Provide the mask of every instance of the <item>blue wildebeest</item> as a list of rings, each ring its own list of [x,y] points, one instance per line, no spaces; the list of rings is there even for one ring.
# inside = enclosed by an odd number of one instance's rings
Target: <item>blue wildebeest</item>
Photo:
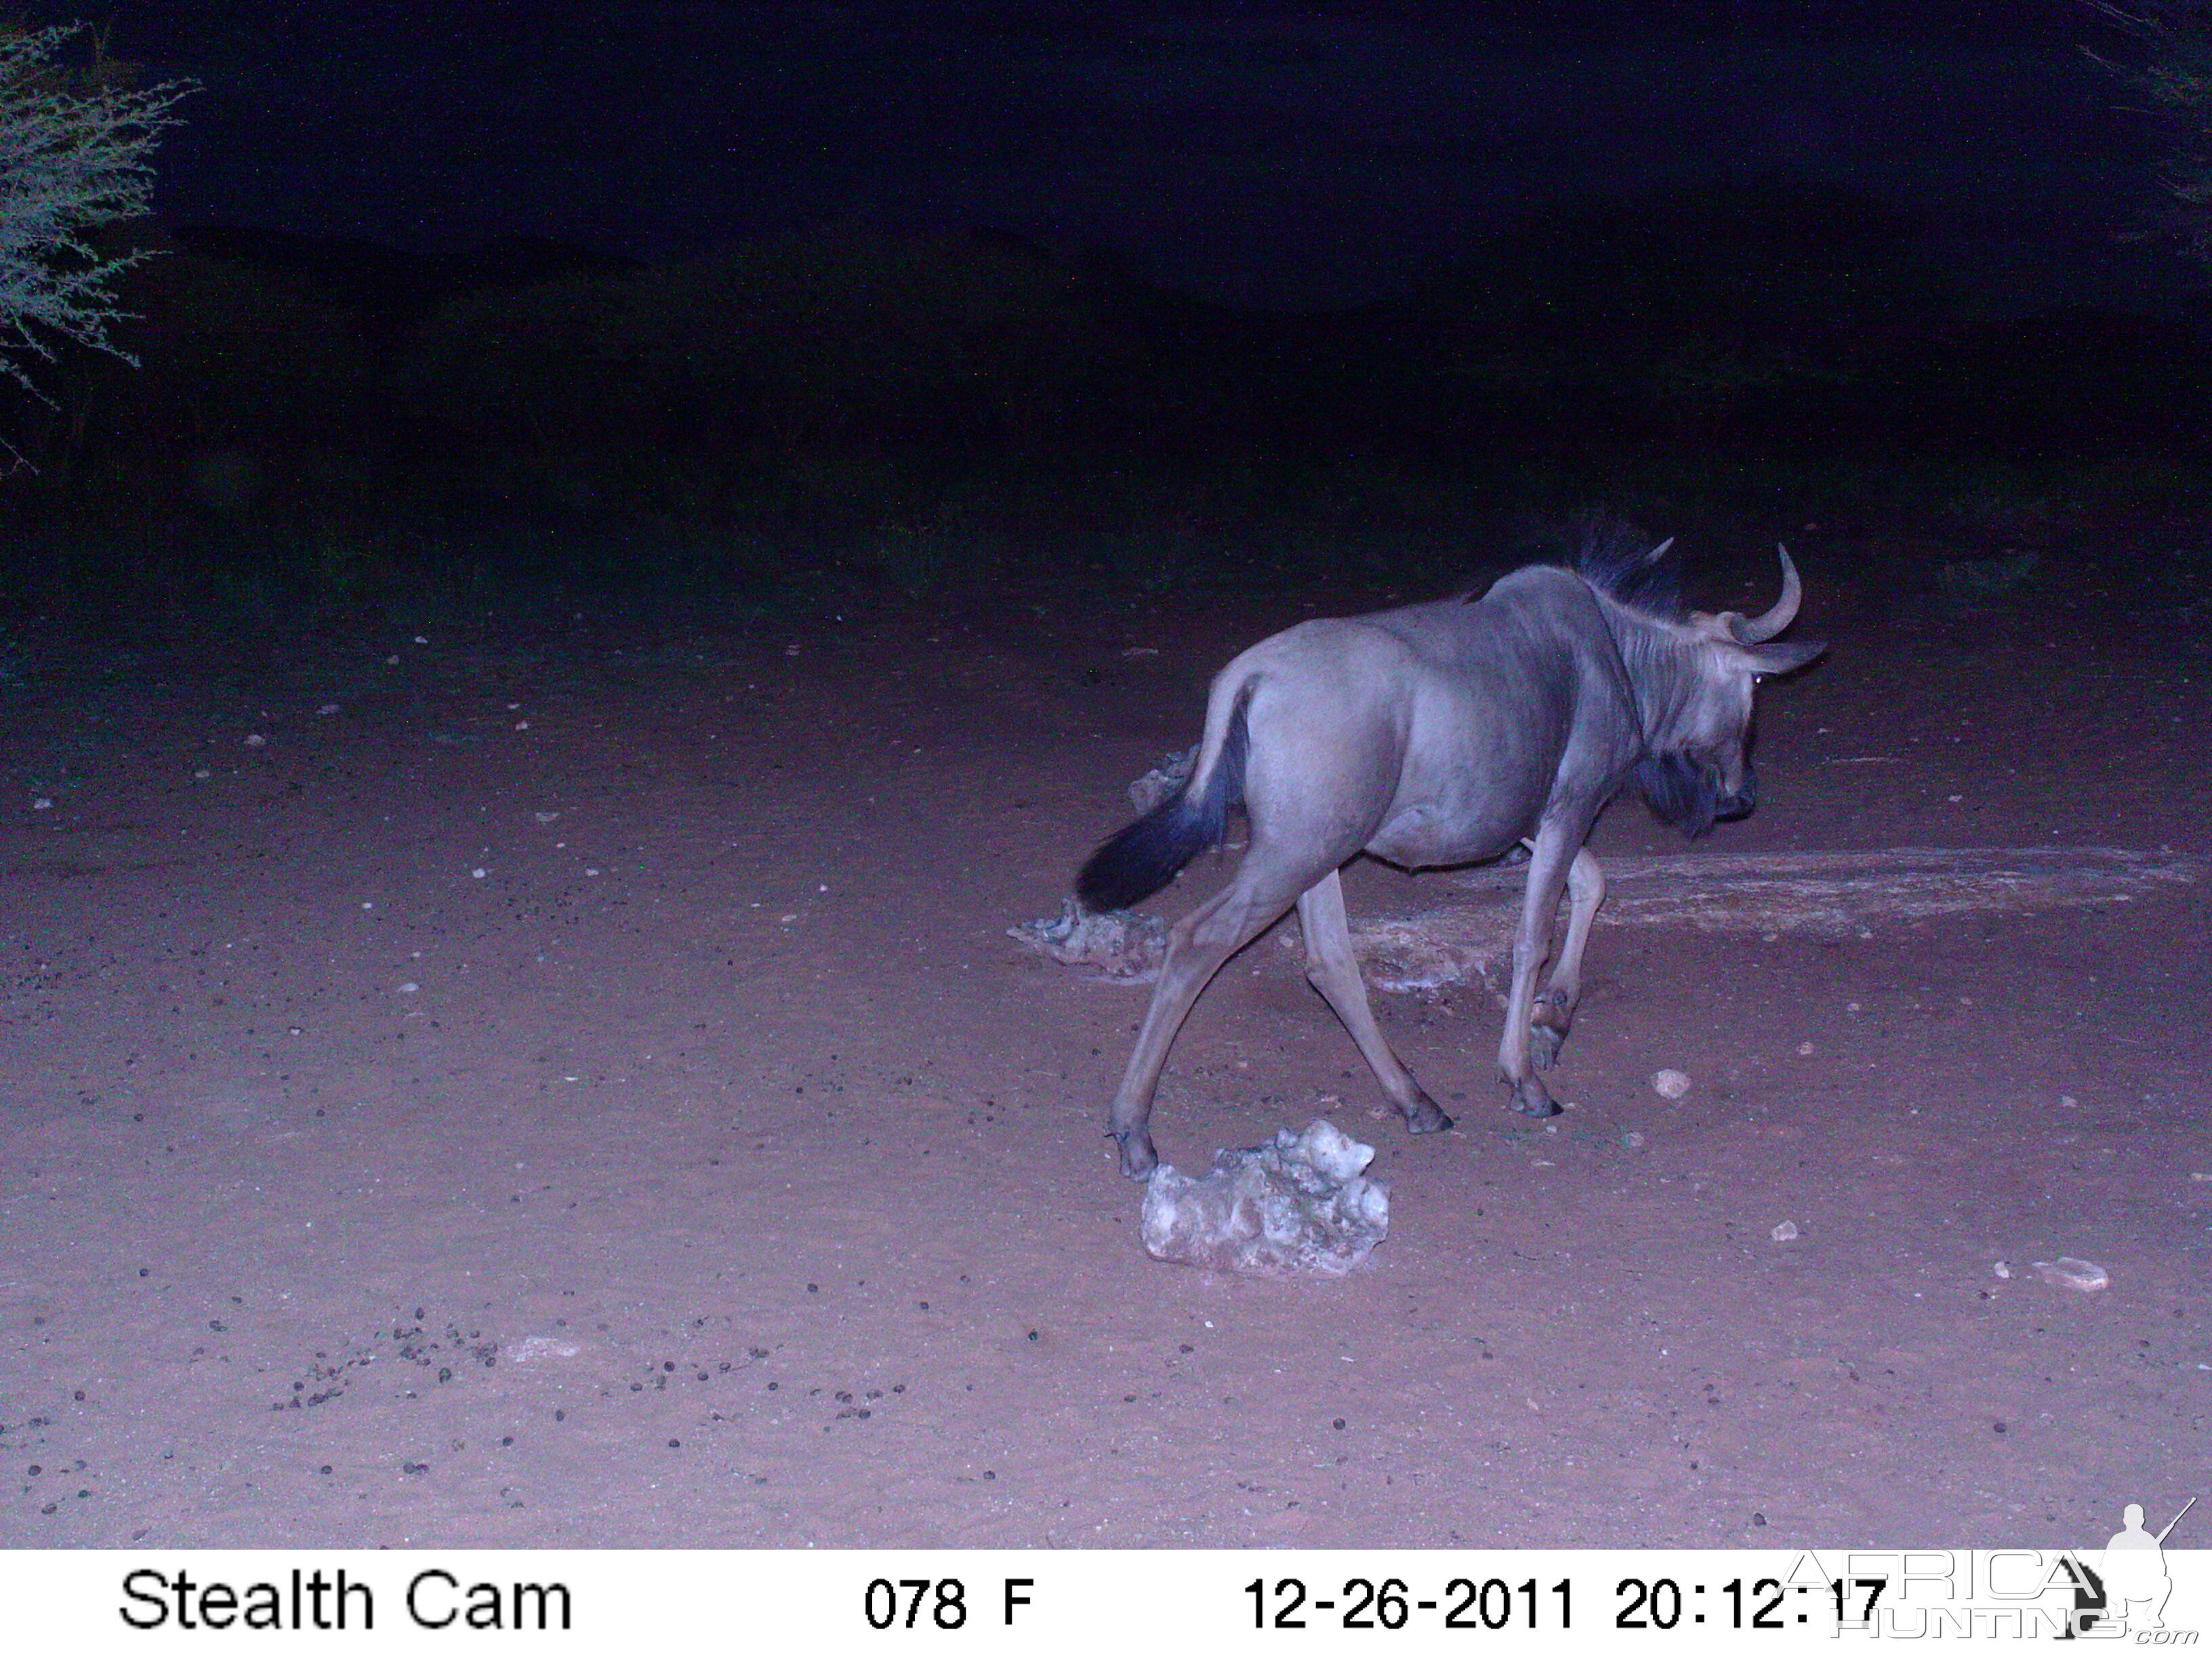
[[[1123,1172],[1142,1180],[1158,1163],[1148,1121],[1166,1053],[1197,997],[1226,960],[1297,904],[1310,980],[1338,1015],[1413,1133],[1440,1132],[1452,1121],[1396,1059],[1374,1020],[1350,943],[1338,871],[1360,851],[1408,869],[1483,862],[1524,843],[1531,849],[1498,1065],[1516,1110],[1541,1118],[1559,1110],[1535,1071],[1557,1059],[1578,997],[1581,960],[1604,882],[1584,844],[1601,809],[1626,786],[1634,786],[1659,817],[1695,836],[1752,810],[1755,781],[1747,750],[1755,680],[1803,666],[1823,646],[1772,642],[1799,608],[1801,581],[1785,548],[1781,550],[1783,594],[1765,615],[1680,613],[1665,543],[1648,553],[1593,538],[1573,569],[1532,565],[1498,580],[1486,592],[1350,618],[1306,621],[1236,657],[1212,682],[1202,743],[1180,792],[1103,843],[1079,874],[1078,894],[1092,910],[1126,908],[1160,889],[1197,854],[1222,840],[1227,812],[1241,805],[1249,818],[1249,846],[1229,885],[1175,925],[1149,1009],[1110,1111]],[[1541,995],[1563,887],[1572,897],[1566,937]]]

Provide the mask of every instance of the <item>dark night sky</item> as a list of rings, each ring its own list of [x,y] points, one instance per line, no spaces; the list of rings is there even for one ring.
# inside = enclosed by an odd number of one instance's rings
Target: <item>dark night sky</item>
[[[31,13],[107,20],[116,53],[207,84],[161,155],[161,209],[179,223],[216,220],[439,249],[514,234],[546,236],[647,257],[704,253],[759,233],[849,219],[909,228],[981,225],[1114,252],[1142,273],[1227,299],[1297,306],[1364,299],[1521,208],[1595,190],[1784,174],[1850,185],[1925,210],[1947,247],[2002,303],[2103,296],[2155,304],[2174,263],[2112,240],[2155,203],[2152,145],[2123,88],[2084,59],[2080,47],[2124,48],[2092,9],[2072,0],[1822,3],[1190,4],[404,4],[384,0],[94,0]]]

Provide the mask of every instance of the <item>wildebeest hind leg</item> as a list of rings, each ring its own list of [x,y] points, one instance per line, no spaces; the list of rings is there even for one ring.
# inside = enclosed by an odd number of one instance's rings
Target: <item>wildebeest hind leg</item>
[[[1173,926],[1155,992],[1109,1113],[1109,1133],[1119,1145],[1121,1171],[1132,1179],[1144,1180],[1159,1161],[1148,1128],[1153,1097],[1170,1047],[1200,994],[1227,959],[1281,916],[1311,876],[1310,866],[1294,871],[1274,870],[1255,847],[1228,887]]]
[[[1376,1023],[1351,945],[1339,872],[1333,870],[1299,896],[1297,908],[1305,945],[1307,976],[1343,1023],[1387,1094],[1413,1133],[1431,1133],[1450,1128],[1453,1121],[1420,1086],[1394,1054]]]

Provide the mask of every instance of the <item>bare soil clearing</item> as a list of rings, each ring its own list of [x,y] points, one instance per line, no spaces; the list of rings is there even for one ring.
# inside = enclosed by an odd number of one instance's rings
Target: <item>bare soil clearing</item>
[[[1204,681],[1236,649],[1304,612],[1280,601],[1091,615],[945,603],[829,629],[701,638],[374,639],[271,665],[47,655],[0,696],[0,860],[7,867],[0,1121],[0,1540],[12,1545],[1361,1546],[2097,1542],[2128,1500],[2167,1515],[2212,1481],[2211,975],[2203,884],[2147,881],[2057,905],[1855,915],[1850,929],[1702,928],[1679,916],[1602,929],[1554,1090],[1576,1108],[1547,1127],[1502,1110],[1494,1002],[1479,988],[1376,999],[1390,1040],[1461,1127],[1408,1138],[1290,953],[1263,939],[1224,971],[1175,1049],[1155,1120],[1164,1156],[1188,1168],[1324,1113],[1378,1148],[1393,1227],[1364,1267],[1334,1283],[1217,1277],[1146,1259],[1102,1118],[1146,993],[1049,963],[1003,930],[1055,910],[1080,856],[1127,815],[1126,783],[1195,735]],[[1802,633],[1833,641],[1825,665],[1762,696],[1759,811],[1691,850],[1623,802],[1599,829],[1626,916],[1677,867],[1907,848],[2120,848],[2174,865],[2212,856],[2211,659],[2140,629],[2011,613],[1899,620],[1811,580]],[[1354,926],[1468,900],[1461,878],[1356,866],[1346,878]],[[2107,1270],[2101,1291],[2043,1283],[2028,1265],[2069,1255]],[[1205,860],[1166,898],[1172,915],[1221,879]],[[1679,1102],[1652,1091],[1662,1066],[1692,1079]]]

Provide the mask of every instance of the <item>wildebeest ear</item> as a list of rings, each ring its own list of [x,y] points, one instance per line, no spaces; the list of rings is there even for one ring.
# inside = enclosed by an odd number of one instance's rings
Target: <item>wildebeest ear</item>
[[[1787,673],[1802,667],[1820,656],[1826,649],[1826,642],[1790,642],[1765,644],[1742,648],[1741,654],[1754,675],[1772,675]]]

